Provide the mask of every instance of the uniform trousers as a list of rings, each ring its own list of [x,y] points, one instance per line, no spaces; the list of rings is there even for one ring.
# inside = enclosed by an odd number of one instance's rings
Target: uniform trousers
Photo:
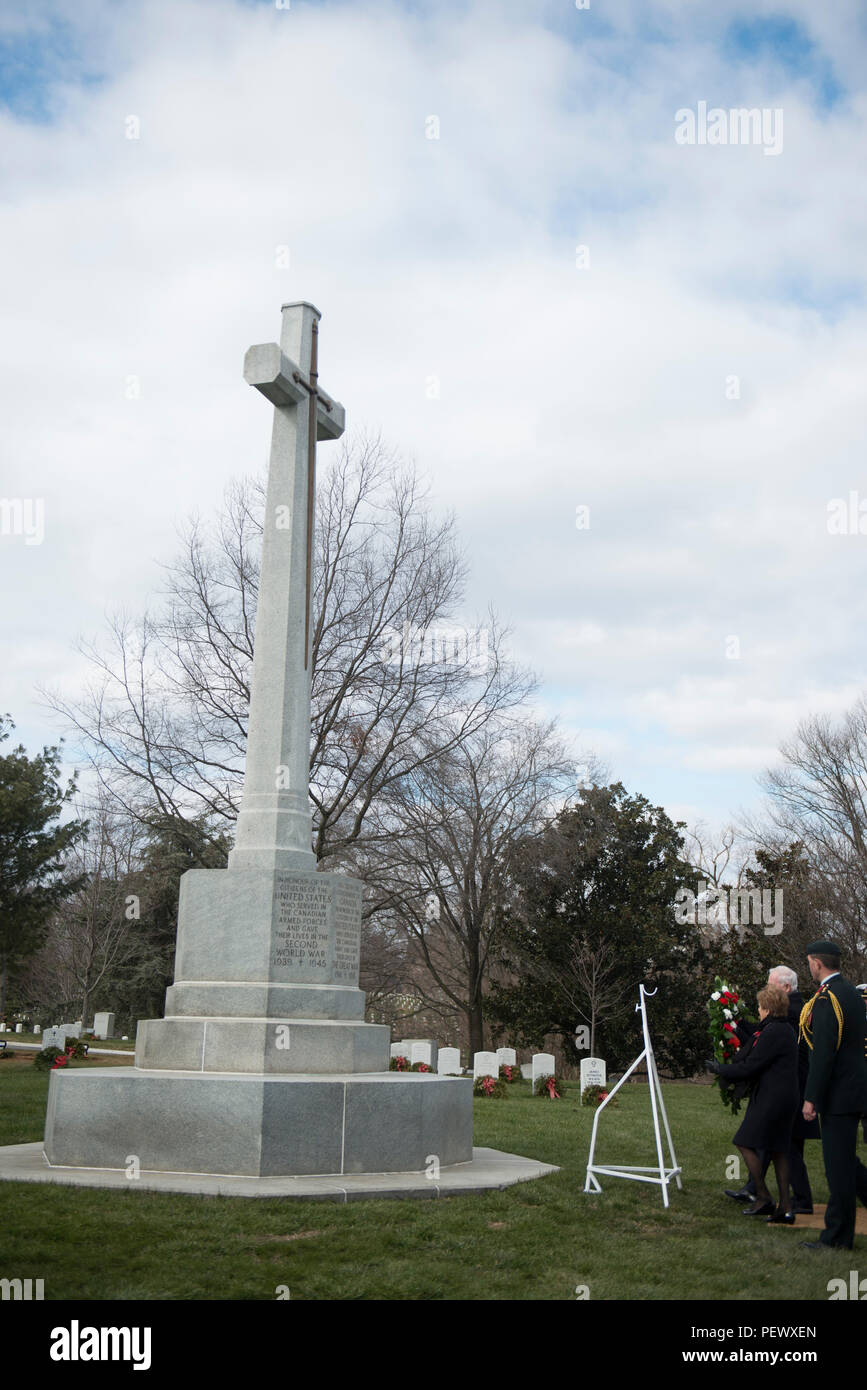
[[[857,1131],[860,1114],[820,1114],[820,1123],[824,1163],[829,1195],[825,1219],[825,1229],[820,1237],[822,1243],[851,1249],[854,1243],[856,1196],[867,1206],[867,1169],[857,1156]]]

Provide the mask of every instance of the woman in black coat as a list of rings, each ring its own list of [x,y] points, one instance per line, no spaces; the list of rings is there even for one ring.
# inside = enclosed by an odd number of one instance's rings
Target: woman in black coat
[[[750,1045],[743,1047],[740,1059],[730,1064],[709,1063],[707,1068],[727,1082],[744,1080],[751,1083],[750,1097],[744,1119],[733,1141],[742,1152],[755,1186],[756,1200],[744,1212],[749,1215],[767,1215],[769,1222],[793,1224],[795,1216],[790,1212],[788,1154],[794,1125],[800,1106],[797,1039],[787,1019],[788,1000],[784,990],[768,985],[758,993],[759,1027]],[[768,1151],[773,1161],[779,1193],[779,1202],[775,1211],[772,1197],[765,1183],[758,1151]]]

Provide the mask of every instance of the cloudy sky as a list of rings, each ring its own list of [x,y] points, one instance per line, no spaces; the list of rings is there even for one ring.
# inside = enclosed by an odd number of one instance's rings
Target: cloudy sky
[[[683,818],[718,824],[759,799],[756,778],[803,715],[844,710],[866,686],[867,534],[864,439],[867,349],[864,133],[867,20],[858,0],[724,3],[684,0],[440,0],[435,4],[277,0],[36,0],[25,7],[3,0],[0,16],[2,498],[44,503],[44,537],[32,545],[10,510],[1,539],[3,705],[32,749],[62,732],[36,697],[40,682],[75,691],[87,674],[73,640],[102,633],[108,612],[152,603],[184,517],[215,511],[231,478],[259,470],[268,455],[269,409],[240,377],[246,346],[278,337],[281,301],[306,298],[323,310],[321,384],[345,404],[350,429],[374,428],[430,476],[437,506],[454,509],[472,564],[466,622],[491,604],[512,627],[514,652],[540,672],[543,705],[629,785]],[[829,531],[829,502],[855,494],[856,529]],[[739,107],[766,111],[761,131],[727,122]]]

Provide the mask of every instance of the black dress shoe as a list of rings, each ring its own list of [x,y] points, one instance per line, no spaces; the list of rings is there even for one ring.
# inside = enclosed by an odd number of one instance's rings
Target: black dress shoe
[[[771,1215],[767,1217],[767,1224],[783,1224],[794,1225],[795,1221],[795,1214],[791,1211],[782,1211],[779,1207]]]
[[[742,1214],[749,1216],[767,1216],[771,1214],[776,1210],[772,1200],[762,1201],[763,1202],[756,1201],[749,1207],[745,1208]]]
[[[739,1202],[749,1201],[754,1198],[754,1193],[746,1188],[740,1190],[724,1189],[725,1195]]]

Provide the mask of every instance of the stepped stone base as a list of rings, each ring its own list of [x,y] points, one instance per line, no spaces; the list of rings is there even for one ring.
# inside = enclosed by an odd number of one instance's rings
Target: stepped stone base
[[[103,1169],[125,1169],[135,1157],[141,1171],[260,1176],[424,1172],[434,1156],[442,1167],[472,1161],[472,1081],[426,1074],[273,1075],[107,1068],[51,1073],[44,1150],[51,1165]]]
[[[171,1018],[140,1022],[136,1042],[136,1067],[145,1070],[310,1074],[386,1072],[388,1066],[390,1031],[387,1026],[348,1021],[287,1018]]]

